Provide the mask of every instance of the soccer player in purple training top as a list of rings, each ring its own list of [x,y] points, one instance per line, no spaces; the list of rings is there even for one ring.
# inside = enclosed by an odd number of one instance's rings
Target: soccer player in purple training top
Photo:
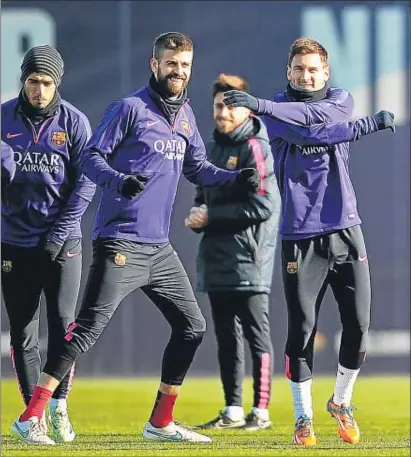
[[[295,424],[294,443],[308,446],[317,444],[314,429],[311,391],[313,362],[313,348],[319,309],[328,285],[330,285],[338,304],[343,329],[334,392],[327,404],[327,410],[337,420],[339,436],[346,442],[359,443],[360,431],[353,414],[352,396],[354,384],[366,354],[366,341],[370,320],[371,297],[369,267],[354,190],[348,173],[349,143],[362,135],[388,128],[394,129],[394,114],[384,111],[349,124],[352,128],[345,128],[353,109],[353,97],[345,90],[327,86],[330,73],[327,51],[321,44],[311,38],[299,38],[291,45],[287,69],[288,88],[276,95],[273,101],[259,99],[242,92],[226,92],[225,103],[230,106],[245,106],[260,115],[265,115],[275,163],[275,171],[282,198],[282,215],[280,223],[280,232],[282,240],[282,266],[288,314],[288,336],[285,349],[286,375],[290,380],[294,404]],[[303,125],[310,126],[306,141],[293,134],[293,129]]]
[[[206,322],[199,308],[186,273],[168,239],[171,212],[181,172],[189,181],[202,186],[224,185],[230,191],[242,192],[259,191],[261,178],[256,169],[229,171],[218,169],[206,160],[206,151],[196,125],[194,114],[188,102],[186,88],[189,82],[193,58],[193,44],[190,38],[181,33],[171,32],[159,36],[154,43],[153,56],[150,62],[153,75],[147,85],[113,103],[108,109],[86,148],[83,164],[86,175],[104,189],[96,218],[93,237],[94,256],[82,305],[76,320],[70,327],[58,350],[50,355],[30,403],[12,427],[21,431],[20,437],[28,442],[33,421],[41,416],[48,400],[80,354],[89,350],[101,334],[121,301],[133,291],[139,288],[152,300],[171,326],[172,332],[163,357],[161,381],[152,413],[144,428],[143,438],[154,440],[212,442],[209,438],[176,424],[173,419],[173,409],[182,383],[206,329]]]
[[[26,53],[21,66],[21,81],[23,86],[18,97],[1,104],[2,150],[2,253],[2,290],[6,309],[10,322],[11,354],[21,393],[26,404],[30,402],[41,371],[41,364],[39,348],[39,325],[40,297],[43,292],[46,299],[48,334],[47,352],[48,356],[58,347],[75,315],[75,309],[79,291],[82,265],[80,220],[94,194],[96,185],[84,176],[80,163],[81,154],[91,134],[90,124],[86,116],[60,97],[58,90],[63,74],[64,64],[59,52],[49,45],[33,47]],[[50,432],[56,441],[69,442],[76,437],[68,415],[67,398],[72,381],[73,365],[51,397],[49,414]],[[44,415],[32,420],[29,435],[34,442],[54,442],[48,437],[46,419]]]

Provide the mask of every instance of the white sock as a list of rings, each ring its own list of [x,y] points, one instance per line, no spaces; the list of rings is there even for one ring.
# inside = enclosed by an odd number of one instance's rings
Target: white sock
[[[59,399],[51,398],[49,404],[50,410],[55,410],[58,406],[59,408],[60,409],[67,410],[67,400],[65,399]]]
[[[257,415],[261,420],[268,421],[269,419],[269,413],[268,409],[262,408],[253,407],[251,411]]]
[[[293,397],[294,413],[294,417],[296,421],[300,416],[304,415],[311,419],[313,418],[312,399],[311,388],[312,390],[312,379],[301,382],[296,382],[290,381],[292,392]]]
[[[336,380],[333,397],[333,401],[336,405],[340,406],[343,404],[350,405],[351,403],[354,385],[360,370],[361,369],[349,369],[342,366],[339,363],[338,366]]]
[[[231,419],[236,421],[244,418],[244,411],[243,407],[239,406],[226,406],[225,409],[225,414]]]

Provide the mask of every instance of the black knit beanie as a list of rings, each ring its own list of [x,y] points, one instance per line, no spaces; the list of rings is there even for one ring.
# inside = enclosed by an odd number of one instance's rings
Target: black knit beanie
[[[51,77],[57,86],[61,84],[61,79],[64,73],[64,63],[62,58],[58,51],[53,47],[49,45],[42,45],[31,48],[26,54],[21,65],[21,75],[20,79],[23,84],[31,73],[43,73]]]

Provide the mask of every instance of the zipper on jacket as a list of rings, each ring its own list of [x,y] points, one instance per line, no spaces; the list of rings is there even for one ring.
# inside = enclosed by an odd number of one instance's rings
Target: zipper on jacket
[[[34,143],[37,145],[40,138],[40,136],[47,122],[51,120],[54,116],[50,118],[46,119],[41,123],[38,133],[37,133],[35,128],[33,124],[29,118],[25,116],[29,123],[31,127],[33,135]]]
[[[186,99],[182,105],[181,105],[179,109],[176,113],[173,123],[170,123],[172,133],[174,134],[176,131],[176,125],[178,116],[180,113],[185,104],[187,104],[189,101],[189,99]]]

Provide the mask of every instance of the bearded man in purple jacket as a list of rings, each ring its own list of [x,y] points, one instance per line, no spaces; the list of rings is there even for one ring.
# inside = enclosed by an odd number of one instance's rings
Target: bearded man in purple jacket
[[[80,287],[82,261],[81,248],[81,219],[95,192],[95,185],[84,176],[80,159],[91,132],[89,121],[85,115],[60,97],[58,89],[64,72],[63,59],[54,47],[46,45],[34,47],[26,53],[21,66],[21,81],[23,86],[18,97],[1,104],[2,140],[2,290],[6,309],[10,323],[11,355],[23,400],[28,405],[42,370],[39,347],[39,324],[40,298],[43,292],[46,300],[48,334],[47,355],[51,354],[59,345],[75,316],[75,309]],[[50,432],[56,441],[65,442],[73,441],[75,434],[68,415],[67,400],[74,370],[74,364],[53,394],[49,409]],[[47,423],[44,415],[32,424],[35,430],[40,430],[44,441],[54,442],[47,436]]]
[[[288,334],[285,351],[286,375],[290,381],[293,396],[295,423],[294,444],[313,446],[317,441],[314,431],[311,389],[313,365],[313,352],[319,309],[328,285],[330,285],[338,304],[342,325],[342,335],[336,381],[333,394],[327,403],[327,411],[337,420],[338,434],[344,441],[354,444],[359,442],[360,431],[353,414],[352,395],[355,382],[366,354],[366,342],[370,321],[371,291],[369,268],[354,189],[349,176],[349,142],[376,131],[388,128],[394,129],[394,114],[385,111],[350,122],[354,104],[352,96],[344,89],[328,87],[330,72],[327,51],[321,44],[311,38],[299,38],[291,44],[287,68],[288,85],[286,90],[276,95],[273,101],[258,99],[242,92],[230,91],[225,94],[225,103],[230,106],[244,106],[265,117],[275,162],[274,168],[282,199],[282,213],[280,223],[280,233],[282,240],[282,267],[288,314]],[[303,140],[290,132],[290,128],[299,130],[303,125],[309,128]]]
[[[82,165],[86,175],[103,189],[94,227],[93,260],[83,302],[76,320],[70,327],[59,349],[49,357],[32,399],[25,411],[13,424],[13,429],[26,443],[38,440],[38,436],[31,433],[32,425],[41,416],[49,398],[80,355],[90,349],[104,330],[121,301],[132,292],[139,288],[152,300],[171,326],[171,337],[164,352],[161,381],[152,413],[143,430],[143,438],[152,440],[201,442],[210,443],[211,439],[188,429],[173,421],[173,409],[181,386],[206,329],[206,322],[198,306],[188,277],[168,238],[171,213],[181,172],[192,183],[203,186],[223,186],[229,193],[259,192],[261,175],[254,169],[228,171],[217,168],[207,161],[205,148],[197,128],[195,117],[187,99],[187,91],[193,60],[193,43],[188,36],[173,31],[159,36],[154,43],[153,56],[150,62],[153,75],[147,85],[113,103],[108,109],[88,144],[82,160]]]

